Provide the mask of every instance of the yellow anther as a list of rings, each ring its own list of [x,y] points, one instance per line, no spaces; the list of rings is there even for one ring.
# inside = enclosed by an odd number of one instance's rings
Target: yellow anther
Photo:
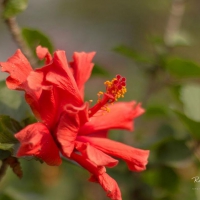
[[[110,112],[110,108],[106,105],[100,108],[102,109],[100,110],[108,112],[109,113]]]
[[[101,91],[99,91],[98,94],[101,95],[104,93]]]
[[[118,75],[119,76],[115,76],[118,78],[114,78],[110,81],[105,81],[104,83],[106,86],[106,93],[109,94],[110,94],[114,97],[115,101],[119,98],[122,97],[124,97],[125,92],[126,94],[125,78],[122,78],[122,77]]]
[[[123,77],[119,75],[118,75],[110,81],[105,81],[104,84],[106,86],[106,90],[105,92],[99,91],[97,94],[98,97],[97,104],[91,108],[90,116],[93,116],[98,110],[102,110],[105,111],[110,112],[110,108],[108,108],[107,104],[113,104],[113,102],[118,101],[119,98],[123,98],[125,93],[127,92],[126,85],[126,79]]]

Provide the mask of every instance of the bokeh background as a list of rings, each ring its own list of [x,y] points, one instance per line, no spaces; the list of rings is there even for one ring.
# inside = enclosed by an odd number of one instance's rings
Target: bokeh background
[[[116,179],[122,192],[123,200],[200,200],[200,183],[194,183],[193,177],[200,176],[199,146],[200,132],[200,87],[199,83],[200,71],[192,71],[194,66],[199,67],[200,59],[200,1],[196,0],[142,0],[103,0],[99,1],[85,0],[29,0],[27,9],[16,17],[21,27],[38,29],[49,37],[55,49],[64,49],[70,62],[73,52],[77,51],[96,52],[94,62],[99,70],[91,78],[86,85],[86,100],[97,99],[96,93],[104,88],[103,82],[118,74],[126,77],[128,91],[123,101],[135,100],[142,103],[147,112],[135,121],[135,130],[131,133],[123,130],[110,132],[110,137],[114,139],[136,147],[151,150],[148,167],[146,171],[139,173],[130,172],[122,161],[115,169],[109,169],[108,173]],[[108,199],[100,186],[86,181],[89,176],[85,169],[65,161],[61,167],[50,167],[31,159],[20,159],[24,176],[20,181],[10,169],[0,184],[0,200],[30,200],[34,199],[43,200],[104,200]],[[13,91],[9,91],[2,82],[0,88],[0,113],[8,115],[19,121],[30,115],[30,111],[23,98],[23,94]],[[11,36],[3,19],[0,22],[0,61],[6,61],[18,48]],[[169,26],[170,18],[175,24],[175,29]],[[171,66],[184,66],[174,71]],[[1,80],[5,79],[5,74],[0,74]]]

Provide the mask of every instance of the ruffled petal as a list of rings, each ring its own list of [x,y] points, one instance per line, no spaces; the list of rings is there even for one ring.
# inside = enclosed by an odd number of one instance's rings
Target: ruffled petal
[[[47,74],[46,75],[46,80],[49,84],[50,83],[56,87],[56,91],[58,96],[60,100],[60,107],[62,107],[67,104],[73,103],[74,106],[79,106],[83,104],[83,100],[80,93],[74,78],[70,69],[68,66],[65,53],[64,51],[56,51],[53,58],[52,62],[47,66],[47,68],[41,69],[40,70],[40,71],[44,70]],[[48,72],[46,69],[48,68]]]
[[[53,91],[53,87],[49,86],[45,86],[43,82],[44,76],[43,74],[39,72],[31,71],[25,81],[23,89],[24,89],[25,93],[25,97],[27,102],[30,106],[37,119],[40,120],[50,127],[51,127],[55,120],[55,115],[57,106],[55,96]],[[48,111],[51,110],[51,112]]]
[[[40,46],[39,45],[36,49],[36,53],[39,59],[41,60],[45,59],[45,64],[49,64],[51,62],[52,58],[52,57],[47,48]]]
[[[76,144],[75,145],[77,150],[81,152],[81,154],[94,163],[95,165],[100,166],[113,167],[117,165],[119,161],[111,157],[99,150],[93,147],[89,144],[88,143],[76,142]]]
[[[132,131],[134,127],[133,126],[133,119],[144,113],[144,109],[142,108],[140,103],[138,104],[134,101],[130,101],[132,102],[126,102],[114,103],[116,104],[110,106],[110,111],[109,113],[105,113],[105,111],[101,111],[96,114],[95,116],[91,117],[89,122],[88,122],[83,126],[81,128],[79,132],[79,135],[87,135],[94,132],[101,130],[116,129],[124,129]]]
[[[1,69],[3,72],[7,72],[10,74],[6,80],[6,83],[9,89],[25,90],[27,86],[26,85],[26,81],[29,74],[32,70],[32,68],[30,65],[30,64],[26,58],[21,51],[21,50],[18,49],[13,56],[8,59],[7,62],[2,62],[0,63]]]
[[[42,86],[41,95],[37,98],[39,99],[32,98],[34,97],[27,94],[25,95],[27,103],[29,104],[35,116],[40,120],[51,130],[52,130],[56,123],[58,118],[57,113],[58,108],[56,107],[58,106],[54,92],[53,87],[49,86]]]
[[[55,132],[55,137],[61,146],[62,151],[63,155],[69,157],[71,154],[73,150],[75,145],[75,141],[78,133],[79,128],[81,124],[87,122],[83,120],[87,120],[87,113],[88,113],[87,109],[87,105],[84,104],[82,107],[76,107],[72,105],[68,105],[65,107],[65,111],[62,114],[60,118],[59,123]],[[85,113],[85,118],[84,116]]]
[[[21,157],[22,156],[34,156],[42,160],[48,164],[49,165],[60,165],[62,161],[59,155],[59,150],[56,145],[49,131],[45,125],[41,123],[37,123],[30,125],[23,129],[14,136],[20,141],[20,147],[17,153],[17,156]]]
[[[108,174],[105,173],[106,171],[104,167],[98,167],[90,161],[83,156],[73,153],[71,154],[71,159],[72,159],[78,163],[83,167],[89,171],[92,175],[89,180],[90,181],[99,183],[106,192],[108,197],[113,200],[121,200],[121,193],[119,188],[115,180],[111,178]]]
[[[4,63],[1,63],[2,68],[2,72],[3,71],[10,73],[10,75],[7,79],[7,82],[8,88],[13,89],[24,90],[27,103],[31,106],[32,110],[36,117],[50,127],[52,127],[55,120],[56,110],[57,106],[56,102],[56,98],[53,91],[53,87],[49,85],[50,86],[46,86],[45,77],[46,73],[44,73],[41,71],[33,71],[28,61],[25,57],[20,50],[17,50],[15,54]],[[45,50],[42,47],[43,51]],[[51,112],[48,111],[51,110]]]
[[[62,153],[64,156],[69,157],[71,154],[74,148],[74,144],[77,134],[79,126],[79,117],[78,119],[77,115],[69,114],[65,114],[61,116],[59,126],[58,124],[57,130],[55,133],[56,138],[60,145],[61,145]]]
[[[84,95],[84,85],[89,78],[91,74],[94,64],[92,63],[91,62],[95,54],[95,52],[88,53],[82,52],[81,53],[75,52],[73,56],[73,62],[70,62],[70,64],[73,70],[73,74],[76,81],[78,87],[82,95],[82,98]]]
[[[133,171],[141,171],[146,169],[146,166],[148,162],[149,150],[145,150],[134,148],[130,146],[108,139],[104,138],[98,138],[83,136],[78,136],[77,139],[77,141],[86,142],[87,144],[87,142],[94,147],[105,153],[115,157],[120,158],[126,162],[128,166],[129,169]]]

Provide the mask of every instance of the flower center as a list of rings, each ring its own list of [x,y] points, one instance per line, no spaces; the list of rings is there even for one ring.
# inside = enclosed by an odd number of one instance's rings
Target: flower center
[[[127,92],[126,85],[126,78],[125,78],[120,75],[115,75],[117,76],[110,81],[108,81],[104,82],[104,83],[106,87],[106,92],[99,91],[97,95],[98,95],[98,100],[96,104],[91,108],[89,110],[89,117],[91,117],[99,110],[103,110],[108,112],[111,110],[107,107],[109,103],[110,104],[111,104],[118,100],[118,99],[122,97],[123,98],[125,93]]]

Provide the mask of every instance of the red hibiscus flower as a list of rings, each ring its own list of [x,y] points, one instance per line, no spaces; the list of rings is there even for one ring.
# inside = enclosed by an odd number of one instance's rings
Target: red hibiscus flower
[[[106,172],[105,167],[113,167],[117,165],[118,161],[112,157],[123,159],[127,164],[129,169],[135,171],[143,171],[146,167],[149,151],[134,148],[118,142],[108,139],[107,134],[110,129],[125,129],[131,131],[133,130],[133,119],[141,115],[144,111],[139,104],[134,101],[117,103],[113,104],[118,98],[122,97],[126,91],[126,79],[118,75],[111,81],[104,82],[107,91],[98,93],[98,101],[94,106],[90,106],[91,102],[84,102],[84,85],[89,78],[93,67],[92,59],[95,53],[74,53],[73,57],[73,61],[68,64],[64,51],[55,51],[53,58],[46,48],[39,46],[37,49],[37,56],[41,59],[45,59],[45,66],[41,68],[33,70],[28,61],[19,49],[15,54],[5,62],[0,63],[2,71],[10,74],[6,81],[8,88],[18,90],[23,90],[25,93],[25,98],[39,122],[29,125],[14,135],[20,141],[20,147],[16,156],[34,156],[44,161],[49,165],[61,165],[61,160],[60,153],[65,157],[75,161],[91,173],[90,181],[99,183],[107,193],[107,196],[114,200],[121,200],[121,195],[117,183]]]

